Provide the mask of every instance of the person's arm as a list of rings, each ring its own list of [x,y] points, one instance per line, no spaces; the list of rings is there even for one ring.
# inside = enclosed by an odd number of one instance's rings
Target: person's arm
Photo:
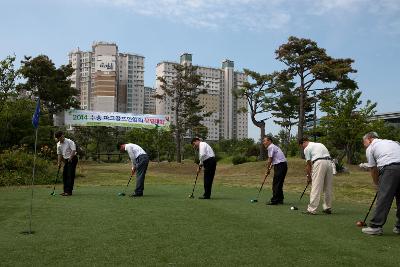
[[[306,164],[306,171],[307,179],[307,183],[311,183],[312,179],[311,180],[312,169],[312,165],[311,160],[308,160]]]
[[[58,154],[58,159],[57,163],[58,167],[61,167],[62,157],[62,155],[60,154]]]
[[[199,167],[200,169],[203,165],[204,158],[206,153],[206,146],[201,144],[200,142],[199,147]]]
[[[72,151],[70,156],[68,160],[71,162],[73,158],[76,154],[76,146],[75,142],[71,140],[71,142],[70,147]]]
[[[269,175],[270,171],[272,167],[272,157],[269,157],[267,160],[266,164],[267,168],[266,175]]]
[[[370,173],[372,178],[375,185],[378,185],[379,179],[379,172],[377,167],[375,166],[370,168]]]

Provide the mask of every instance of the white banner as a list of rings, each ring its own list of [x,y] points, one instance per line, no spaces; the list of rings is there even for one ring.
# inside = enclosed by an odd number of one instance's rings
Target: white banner
[[[115,126],[126,127],[149,128],[153,128],[158,127],[165,128],[169,128],[170,124],[170,117],[166,115],[140,114],[127,113],[109,112],[98,112],[86,110],[78,110],[72,109],[70,110],[65,110],[64,121],[65,125],[80,126]]]
[[[96,71],[115,71],[116,69],[116,60],[114,56],[97,56],[96,61],[95,67]]]

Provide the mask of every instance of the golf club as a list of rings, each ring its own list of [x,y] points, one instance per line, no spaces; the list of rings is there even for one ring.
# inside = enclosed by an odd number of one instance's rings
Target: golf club
[[[306,186],[301,195],[298,201],[297,200],[297,205],[295,206],[293,206],[289,209],[294,210],[298,210],[298,207],[297,206],[300,202],[305,192],[308,187],[308,186],[310,183],[311,182],[307,182]]]
[[[356,224],[359,228],[360,227],[366,226],[366,223],[365,222],[370,212],[377,197],[378,193],[377,191],[376,193],[373,200],[365,217],[363,221],[357,221]]]
[[[255,199],[251,199],[251,203],[255,203],[258,202],[258,199],[260,195],[260,193],[266,180],[266,177],[267,179],[269,173],[265,175],[264,178],[264,179],[259,190],[256,198]]]
[[[196,185],[199,173],[200,173],[201,167],[199,167],[197,172],[194,184],[192,191],[192,193],[187,197],[190,198],[194,198],[194,192]]]
[[[54,185],[52,193],[49,195],[55,196],[55,190],[56,184],[58,179],[61,166],[61,164],[58,168],[57,174],[54,182]]]
[[[130,175],[130,177],[126,186],[123,191],[123,192],[118,193],[118,196],[124,196],[127,194],[125,192],[128,187],[133,175]]]

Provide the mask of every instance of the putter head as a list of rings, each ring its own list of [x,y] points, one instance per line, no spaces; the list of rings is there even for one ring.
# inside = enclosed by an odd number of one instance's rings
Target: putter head
[[[192,195],[191,193],[188,197],[188,198],[192,198],[193,200],[194,196],[193,193]]]
[[[121,192],[117,194],[119,195],[117,196],[123,196],[127,195],[123,192]]]
[[[293,206],[289,209],[293,210],[297,210],[299,209],[295,206]]]
[[[56,195],[55,192],[53,192],[49,195],[54,196]]]
[[[256,199],[251,199],[251,203],[255,203],[259,201]]]

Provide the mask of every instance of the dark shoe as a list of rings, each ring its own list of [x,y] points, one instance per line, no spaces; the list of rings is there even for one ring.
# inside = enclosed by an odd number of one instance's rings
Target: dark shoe
[[[322,211],[322,212],[328,215],[332,214],[332,210],[329,208]]]
[[[308,215],[316,215],[316,213],[311,212],[307,211],[303,211],[302,213]]]
[[[210,199],[210,197],[204,196],[200,196],[199,199]]]
[[[72,194],[64,192],[59,195],[63,196],[71,196]]]
[[[129,196],[129,197],[138,198],[139,197],[143,197],[143,194],[138,194],[134,193],[130,195]]]

